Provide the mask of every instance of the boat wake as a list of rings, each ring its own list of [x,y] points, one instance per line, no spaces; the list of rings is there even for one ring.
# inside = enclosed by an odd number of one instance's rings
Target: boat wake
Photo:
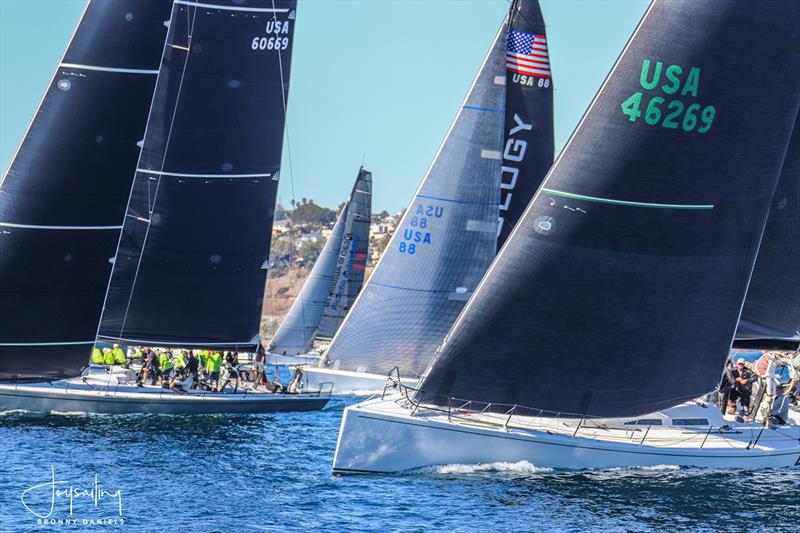
[[[485,473],[489,472],[496,473],[531,474],[537,474],[553,472],[553,468],[538,467],[524,460],[516,462],[501,462],[470,464],[450,464],[427,467],[415,471],[420,472],[443,474],[462,474]]]

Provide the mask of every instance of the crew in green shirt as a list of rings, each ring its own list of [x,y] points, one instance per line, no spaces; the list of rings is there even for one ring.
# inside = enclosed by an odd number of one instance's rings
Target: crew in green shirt
[[[103,350],[104,364],[109,365],[113,365],[115,360],[114,355],[111,349],[109,348],[104,348]]]
[[[118,344],[113,345],[112,353],[114,357],[114,363],[118,365],[122,365],[126,363],[127,359],[125,354]]]
[[[96,346],[94,346],[92,352],[91,359],[91,363],[93,364],[104,365],[104,357],[102,351]]]

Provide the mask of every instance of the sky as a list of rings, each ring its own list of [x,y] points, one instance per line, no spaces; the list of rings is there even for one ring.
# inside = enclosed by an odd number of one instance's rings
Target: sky
[[[407,205],[443,139],[508,8],[508,0],[299,0],[292,66],[287,125],[278,202],[288,206],[292,197],[314,199],[318,204],[334,208],[346,199],[361,163],[374,173],[373,211],[398,211]],[[647,8],[647,0],[540,0],[547,28],[555,92],[555,130],[557,151],[564,145]],[[5,173],[83,10],[85,0],[0,0],[0,165]]]

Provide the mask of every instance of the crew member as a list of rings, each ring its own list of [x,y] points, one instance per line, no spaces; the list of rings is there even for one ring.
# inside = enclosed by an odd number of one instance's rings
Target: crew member
[[[736,407],[737,399],[741,406],[745,421],[749,421],[750,409],[750,400],[753,383],[757,380],[757,376],[746,367],[746,363],[744,358],[739,358],[735,367],[730,374],[733,379],[728,401],[728,414],[736,414]]]
[[[112,353],[114,357],[114,363],[118,365],[124,365],[127,361],[126,355],[117,343],[113,345]]]
[[[91,364],[104,365],[104,357],[102,351],[96,346],[94,346],[92,351],[91,360]]]
[[[103,349],[104,363],[104,364],[109,365],[113,365],[115,360],[114,355],[111,349],[107,347]]]

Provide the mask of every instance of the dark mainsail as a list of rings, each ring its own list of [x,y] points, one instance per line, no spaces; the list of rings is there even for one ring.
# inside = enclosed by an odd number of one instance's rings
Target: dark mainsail
[[[147,345],[198,347],[207,346],[253,348],[257,342],[284,128],[296,2],[292,0],[216,0],[205,2],[176,0],[141,156],[138,165],[98,338]]]
[[[497,244],[498,251],[518,221],[552,164],[554,152],[553,99],[553,84],[545,26],[538,0],[515,0],[511,6],[506,65],[507,75],[503,159],[499,213],[499,233]]]
[[[768,349],[775,347],[797,348],[800,343],[800,115],[798,115],[772,205],[737,331],[737,344]]]
[[[371,219],[372,174],[362,167],[346,208],[344,235],[336,261],[335,275],[316,335],[319,339],[332,339],[339,328],[361,290],[364,281],[369,243],[369,235]]]
[[[326,363],[335,368],[384,374],[398,364],[405,375],[415,376],[421,373],[489,265],[496,249],[505,91],[505,65],[506,27],[504,22],[448,134],[374,270],[325,354]]]
[[[733,337],[800,101],[800,3],[673,0],[653,3],[550,173],[435,357],[420,385],[427,401],[447,402],[446,396],[523,405],[556,412],[604,416],[632,416],[672,406],[714,389]]]
[[[293,303],[267,348],[270,353],[294,355],[305,354],[311,350],[316,337],[332,337],[338,327],[336,321],[341,311],[345,312],[360,290],[363,281],[369,233],[371,207],[372,173],[361,167],[350,196],[335,224],[333,229],[298,296]],[[324,330],[321,325],[327,312],[329,317]]]
[[[172,3],[168,0],[91,0],[86,9],[29,128],[0,187],[0,379],[52,379],[77,375],[87,363],[98,323],[130,187],[155,83]]]

